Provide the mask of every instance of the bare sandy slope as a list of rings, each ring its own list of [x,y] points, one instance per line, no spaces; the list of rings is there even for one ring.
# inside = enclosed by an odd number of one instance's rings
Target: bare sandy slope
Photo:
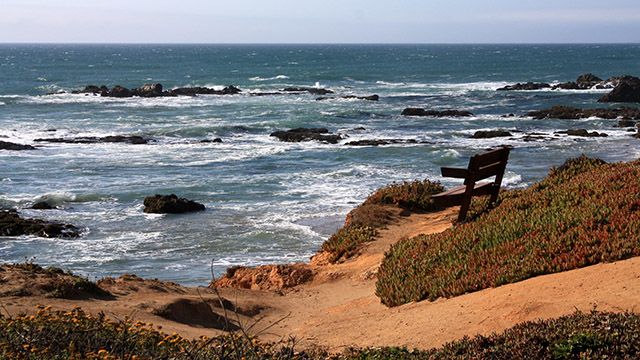
[[[219,294],[235,304],[244,315],[239,315],[229,312],[231,320],[265,340],[277,340],[293,335],[301,342],[301,346],[318,344],[336,352],[347,346],[407,346],[411,348],[430,348],[462,337],[501,331],[523,321],[556,317],[573,312],[577,309],[587,311],[593,308],[610,311],[640,311],[640,258],[589,267],[569,272],[538,277],[518,283],[438,301],[414,303],[391,309],[383,306],[375,295],[375,273],[384,253],[391,244],[402,238],[443,231],[451,226],[451,220],[457,215],[454,208],[431,214],[413,214],[408,217],[403,217],[383,231],[377,241],[368,245],[358,257],[339,265],[327,265],[316,259],[312,263],[316,276],[313,282],[282,292],[222,289]],[[39,297],[0,297],[0,302],[10,313],[31,312],[35,304],[48,304],[60,309],[78,305],[91,312],[103,311],[117,318],[128,316],[162,326],[164,331],[177,332],[189,337],[220,334],[222,325],[220,319],[209,318],[209,304],[203,309],[201,305],[207,302],[213,306],[219,297],[209,288],[190,288],[139,281],[115,281],[109,290],[117,296],[112,300],[62,300]],[[180,323],[152,314],[167,308]],[[221,315],[222,309],[211,306],[214,312]]]

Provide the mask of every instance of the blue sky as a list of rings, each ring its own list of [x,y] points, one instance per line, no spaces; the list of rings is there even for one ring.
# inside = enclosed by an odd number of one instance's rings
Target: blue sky
[[[640,42],[640,1],[636,0],[413,0],[326,0],[318,1],[296,0],[109,0],[100,2],[81,0],[3,0],[0,9],[0,42],[207,43],[509,43]]]

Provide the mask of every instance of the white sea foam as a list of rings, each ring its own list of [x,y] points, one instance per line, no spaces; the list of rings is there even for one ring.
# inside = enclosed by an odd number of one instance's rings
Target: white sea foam
[[[250,81],[260,82],[267,81],[278,80],[289,79],[289,77],[285,75],[276,75],[278,76],[264,78],[258,76],[249,78]]]

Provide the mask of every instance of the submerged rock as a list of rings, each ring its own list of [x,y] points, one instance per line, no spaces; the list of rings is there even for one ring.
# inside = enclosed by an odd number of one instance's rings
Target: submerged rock
[[[45,201],[38,201],[32,205],[31,209],[40,210],[48,210],[55,209],[55,207],[54,207],[47,202]]]
[[[20,144],[10,142],[0,141],[0,150],[23,151],[21,150],[35,150],[36,148],[30,145]]]
[[[440,111],[432,110],[428,110],[421,108],[406,108],[402,111],[401,115],[406,116],[445,117],[466,117],[473,116],[473,113],[468,111],[458,110],[446,110]]]
[[[280,141],[289,142],[317,141],[334,144],[338,143],[343,138],[339,135],[330,134],[328,129],[324,128],[296,128],[285,131],[277,131],[270,134],[270,136],[278,138]]]
[[[379,95],[373,94],[375,95],[363,96],[348,95],[336,97],[320,97],[316,98],[316,101],[320,101],[325,100],[338,98],[343,99],[355,99],[373,101],[379,101]]]
[[[529,82],[525,83],[517,83],[513,85],[508,85],[504,87],[496,89],[498,90],[496,91],[505,91],[528,90],[536,90],[548,88],[551,88],[551,85],[547,83],[540,83]]]
[[[556,132],[559,134],[566,134],[571,136],[588,137],[607,137],[608,135],[609,134],[603,133],[599,133],[595,131],[591,132],[589,132],[585,129],[568,129],[570,130]]]
[[[75,238],[80,236],[80,231],[75,226],[67,224],[53,222],[37,219],[24,219],[15,211],[7,210],[9,211],[0,211],[0,236],[12,236],[31,235],[50,238]]]
[[[471,138],[478,139],[490,138],[501,137],[508,137],[513,135],[509,132],[504,130],[490,130],[488,131],[476,131],[471,137]]]
[[[612,91],[604,95],[597,101],[602,102],[640,102],[640,78],[635,77],[631,76],[626,76],[619,78],[618,83]]]
[[[281,90],[284,92],[307,92],[314,95],[321,95],[331,94],[335,93],[331,90],[326,89],[322,88],[308,87],[288,87]]]
[[[34,140],[34,142],[66,143],[84,144],[105,143],[127,143],[136,145],[143,144],[148,144],[150,140],[143,137],[136,135],[132,136],[114,135],[116,136],[96,137],[88,137],[66,138],[39,138]]]
[[[551,108],[542,110],[532,111],[526,114],[536,119],[545,119],[549,118],[562,119],[580,119],[592,117],[596,117],[606,119],[615,119],[620,118],[640,120],[640,109],[634,108],[625,108],[609,109],[605,108],[589,109],[583,109],[565,106],[554,106]]]
[[[146,197],[144,200],[144,213],[181,213],[201,211],[206,210],[204,205],[188,199],[178,197],[174,194],[167,195],[163,195],[155,194],[157,195]]]
[[[378,146],[382,145],[403,144],[416,144],[419,142],[414,139],[366,139],[364,140],[352,141],[345,144],[347,146]]]

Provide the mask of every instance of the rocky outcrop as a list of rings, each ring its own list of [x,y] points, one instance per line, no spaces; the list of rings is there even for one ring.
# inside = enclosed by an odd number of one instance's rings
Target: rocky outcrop
[[[604,95],[597,101],[602,102],[640,102],[640,78],[635,77],[631,76],[627,76],[619,78],[618,83],[612,91]]]
[[[64,143],[84,144],[107,143],[125,143],[137,145],[142,144],[148,144],[150,140],[141,136],[130,136],[114,135],[116,136],[96,137],[88,137],[66,138],[39,138],[34,140],[34,142]]]
[[[296,128],[285,131],[277,131],[270,134],[270,136],[275,137],[284,142],[294,142],[317,141],[334,144],[338,143],[342,139],[341,135],[330,134],[329,130],[325,128]]]
[[[72,299],[76,300],[83,299],[95,299],[110,300],[114,298],[113,295],[97,286],[95,283],[85,278],[59,268],[51,267],[44,268],[36,264],[29,262],[17,264],[4,264],[0,265],[0,297],[12,296],[13,297],[25,297],[42,296],[46,298],[51,298]]]
[[[55,209],[55,207],[54,207],[47,202],[45,201],[38,201],[31,206],[31,209],[40,210],[48,210]]]
[[[326,89],[322,88],[308,87],[288,87],[281,90],[284,92],[289,92],[300,93],[307,92],[314,95],[322,95],[331,94],[335,93],[331,90]]]
[[[242,90],[232,85],[230,85],[225,87],[221,90],[217,90],[212,88],[202,87],[182,87],[173,89],[169,92],[176,96],[186,96],[209,95],[232,95],[240,93]]]
[[[9,211],[0,211],[0,236],[14,236],[31,235],[49,238],[75,238],[80,236],[80,231],[75,226],[67,224],[46,221],[38,219],[24,219],[15,211],[7,210]]]
[[[215,138],[213,139],[208,139],[200,140],[200,143],[221,143],[224,141],[220,138]]]
[[[0,141],[0,150],[23,151],[21,150],[35,150],[36,148],[30,145],[19,144],[10,142]]]
[[[504,87],[496,89],[498,90],[496,91],[517,91],[526,90],[528,91],[533,90],[538,90],[542,89],[551,88],[551,85],[547,83],[542,83],[529,82],[525,83],[517,83],[513,85],[508,85]]]
[[[154,84],[145,84],[137,88],[131,89],[118,85],[115,86],[111,89],[104,85],[100,86],[90,85],[81,90],[71,92],[77,94],[90,94],[99,95],[104,97],[127,98],[136,96],[139,97],[162,97],[185,96],[194,96],[203,94],[210,95],[231,95],[241,93],[240,89],[232,85],[227,86],[220,90],[204,87],[184,87],[173,89],[168,91],[164,90],[162,84],[158,83]]]
[[[373,94],[375,95],[363,96],[348,95],[336,97],[320,97],[316,98],[316,101],[320,101],[325,100],[338,98],[343,99],[354,99],[372,101],[379,101],[379,95]]]
[[[622,119],[621,121],[620,119],[615,127],[624,128],[631,128],[636,127],[637,123],[636,121],[628,119]]]
[[[580,119],[592,117],[596,117],[606,119],[613,119],[622,118],[632,120],[640,120],[640,109],[632,108],[626,108],[608,109],[604,108],[592,109],[583,109],[565,106],[554,106],[551,108],[542,110],[532,111],[526,114],[536,119],[545,119],[549,118],[560,119]]]
[[[570,136],[587,137],[607,137],[608,135],[609,134],[603,133],[599,133],[595,131],[591,132],[590,132],[585,129],[568,129],[570,130],[555,132],[558,134],[566,134]]]
[[[604,89],[613,88],[625,77],[613,77],[606,80],[603,80],[595,75],[590,73],[586,73],[581,75],[574,81],[560,83],[553,85],[546,83],[537,83],[533,82],[521,83],[510,85],[497,89],[498,91],[519,90],[532,90],[549,89],[556,90],[554,89],[576,90],[599,89]]]
[[[258,290],[281,290],[294,287],[312,280],[314,276],[312,269],[307,264],[291,264],[289,265],[268,265],[252,268],[239,266],[229,268],[224,276],[212,282],[209,287],[214,288],[234,288]]]
[[[163,91],[163,85],[158,83],[156,84],[146,84],[140,87],[132,90],[133,96],[146,97],[155,97],[166,96]]]
[[[367,139],[363,140],[352,141],[344,144],[347,146],[379,146],[383,145],[402,144],[416,144],[419,142],[414,139]]]
[[[504,130],[491,130],[487,131],[476,131],[471,137],[471,138],[478,139],[493,138],[498,137],[508,137],[513,135],[509,132]]]
[[[133,92],[129,89],[119,85],[115,85],[108,93],[102,93],[101,95],[103,96],[119,98],[124,98],[133,97]]]
[[[445,110],[441,111],[433,110],[428,110],[421,108],[406,108],[402,111],[401,115],[406,116],[413,116],[436,117],[466,117],[473,116],[473,113],[468,111],[458,110]]]
[[[595,75],[590,73],[586,73],[588,74],[583,74],[579,76],[576,80],[576,82],[580,87],[585,89],[592,88],[597,85],[603,82],[603,80]]]
[[[163,214],[170,213],[176,214],[177,213],[183,213],[201,211],[205,211],[205,205],[184,198],[180,198],[174,194],[167,195],[163,195],[155,194],[157,195],[146,197],[144,200],[144,213],[159,213]]]

